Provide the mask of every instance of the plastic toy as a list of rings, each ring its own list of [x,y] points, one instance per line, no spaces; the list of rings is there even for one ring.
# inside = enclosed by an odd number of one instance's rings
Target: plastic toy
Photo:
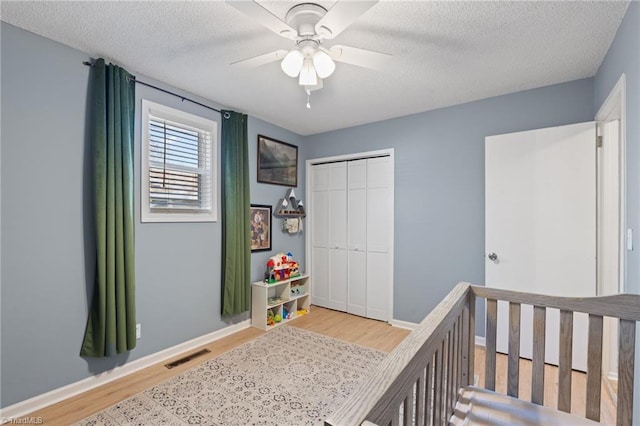
[[[285,319],[291,319],[292,317],[292,312],[286,311],[288,310],[284,307],[283,306],[283,311],[282,318]]]
[[[267,313],[267,324],[268,326],[276,324],[275,323],[275,319],[274,314],[272,310],[268,310]]]
[[[277,255],[270,257],[266,264],[267,270],[265,277],[265,281],[268,283],[273,283],[295,277],[300,275],[299,268],[299,263],[293,259],[293,255],[290,253],[285,254],[281,253],[277,254]]]
[[[304,315],[308,312],[307,311],[306,309],[301,309],[297,310],[297,316]]]
[[[276,314],[274,318],[274,320],[277,324],[278,323],[282,321],[282,316],[280,314]]]

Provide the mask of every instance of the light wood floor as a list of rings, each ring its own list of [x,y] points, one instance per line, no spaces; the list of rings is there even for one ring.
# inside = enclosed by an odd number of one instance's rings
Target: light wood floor
[[[585,417],[586,387],[586,374],[581,372],[573,371],[571,397],[572,403],[571,412],[580,417]],[[544,382],[544,405],[557,409],[558,367],[546,364]],[[601,393],[601,416],[600,423],[608,425],[615,425],[616,411],[615,404],[611,397],[611,392],[603,382]],[[519,367],[521,380],[518,387],[520,399],[530,401],[531,393],[531,361],[521,358]],[[506,395],[507,385],[507,356],[499,353],[496,360],[496,392]],[[475,352],[474,375],[478,376],[478,386],[484,387],[484,373],[485,353],[484,348],[477,346]]]
[[[190,353],[205,348],[212,352],[169,370],[163,366],[171,359],[97,388],[30,414],[27,417],[41,417],[47,425],[67,425],[85,418],[118,402],[183,372],[209,359],[213,358],[265,333],[255,328],[252,327],[188,352]],[[307,315],[289,323],[291,325],[350,342],[387,352],[392,351],[410,331],[391,326],[386,323],[363,318],[314,306]],[[584,374],[574,373],[573,403],[572,412],[584,413],[584,395],[585,383]],[[545,400],[545,405],[555,406],[556,396],[551,389],[557,382],[557,368],[547,366],[545,381],[545,395],[550,394]],[[498,360],[496,390],[502,392],[506,391],[506,357]],[[483,384],[484,349],[476,348],[476,361],[475,374],[480,377],[479,385]],[[611,398],[607,402],[603,408],[603,424],[614,424],[615,412]],[[530,381],[526,380],[520,383],[520,395],[524,400],[530,393]],[[520,368],[522,372],[530,371],[530,362],[523,360]],[[180,359],[187,354],[183,354],[174,358]]]
[[[207,360],[215,357],[255,338],[265,333],[257,328],[252,327],[188,352],[192,353],[204,348],[208,349],[212,352],[169,370],[163,365],[170,362],[174,359],[168,360],[61,402],[30,414],[25,417],[41,417],[46,425],[67,425],[85,418],[118,402],[164,381]],[[410,331],[391,326],[385,323],[313,306],[308,314],[289,323],[289,325],[298,327],[353,343],[387,352],[391,352]],[[183,354],[174,358],[179,359],[187,354]]]

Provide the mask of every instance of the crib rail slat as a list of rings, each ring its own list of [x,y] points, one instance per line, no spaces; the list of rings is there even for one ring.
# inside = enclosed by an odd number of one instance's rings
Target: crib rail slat
[[[586,407],[586,417],[591,420],[600,421],[600,416],[601,381],[602,377],[602,353],[603,331],[603,317],[598,315],[589,315],[588,348],[587,358]]]
[[[433,395],[432,391],[433,387],[433,369],[434,357],[432,355],[431,361],[427,365],[425,372],[425,411],[424,415],[425,421],[425,425],[429,425],[432,424]]]
[[[425,372],[421,372],[416,385],[416,426],[423,426],[425,423],[425,419],[424,415],[425,411]],[[429,364],[427,364],[427,369],[429,368]]]
[[[433,396],[434,394],[433,403],[434,406],[433,411],[433,424],[436,425],[441,424],[442,414],[442,395],[443,373],[443,356],[444,342],[442,342],[435,355],[435,370],[434,375]]]
[[[459,388],[459,367],[458,369],[460,349],[459,344],[459,320],[454,323],[452,335],[453,336],[452,343],[452,372],[451,376],[450,397],[450,404],[449,409],[451,414],[453,413],[457,397],[457,391]]]
[[[485,388],[489,390],[495,390],[496,364],[497,320],[497,300],[493,299],[487,299],[486,304],[487,315],[486,326],[486,345],[485,368]]]
[[[560,316],[559,350],[558,389],[558,409],[565,412],[571,412],[571,391],[572,369],[572,357],[573,321],[573,312],[561,309]]]
[[[463,344],[464,335],[463,316],[462,314],[458,317],[457,326],[458,331],[457,336],[457,375],[457,380],[455,390],[457,398],[457,390],[466,385],[467,384],[462,381],[466,380],[465,373],[462,367],[463,358],[464,342]]]
[[[618,365],[618,376],[617,417],[616,421],[618,426],[631,426],[633,418],[633,398],[634,376],[635,343],[636,327],[635,322],[622,319],[619,323],[619,342]]]
[[[532,377],[531,402],[540,405],[544,405],[544,376],[545,354],[545,337],[546,315],[546,308],[541,306],[534,306],[533,321],[533,341],[532,364]]]
[[[509,396],[518,397],[519,379],[520,344],[520,332],[521,306],[519,303],[509,302],[509,323],[508,374],[507,393]]]
[[[411,392],[407,395],[404,401],[403,422],[404,426],[409,426],[413,425],[414,415],[414,399],[413,388],[411,388]]]
[[[462,353],[462,364],[461,368],[462,372],[462,380],[463,386],[474,384],[475,340],[475,303],[476,297],[472,292],[468,292],[468,304],[463,307],[462,314],[462,319],[464,326],[463,330]]]
[[[391,426],[400,426],[400,416],[399,411],[396,412],[392,414],[391,422]]]
[[[453,384],[453,362],[454,358],[453,343],[454,333],[453,335],[454,328],[449,331],[447,338],[447,364],[446,381],[445,416],[447,419],[452,412],[451,408],[453,400],[452,398]],[[455,322],[454,325],[455,328]]]

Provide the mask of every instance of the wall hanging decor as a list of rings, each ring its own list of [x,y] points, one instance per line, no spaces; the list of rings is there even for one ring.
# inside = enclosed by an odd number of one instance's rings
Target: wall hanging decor
[[[257,151],[258,155],[257,164],[257,181],[265,183],[295,187],[297,186],[297,174],[298,152],[297,146],[273,139],[262,135],[257,135],[258,147]]]
[[[283,224],[283,232],[291,234],[297,234],[303,232],[303,224],[302,220],[306,215],[303,201],[297,199],[294,189],[292,188],[286,192],[285,197],[279,200],[276,206],[274,214],[275,217],[284,219]]]
[[[271,220],[272,210],[270,205],[256,205],[252,204],[251,207],[250,217],[251,237],[251,251],[254,252],[271,250],[272,233]]]
[[[285,197],[279,200],[276,206],[274,216],[280,218],[301,218],[306,216],[304,205],[303,201],[296,198],[295,192],[293,187],[286,192]]]

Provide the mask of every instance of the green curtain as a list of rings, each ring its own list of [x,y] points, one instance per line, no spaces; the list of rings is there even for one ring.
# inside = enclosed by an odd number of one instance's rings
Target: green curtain
[[[112,64],[106,65],[103,59],[97,59],[92,70],[91,131],[93,186],[96,258],[96,271],[93,301],[80,354],[91,357],[104,357],[134,349],[136,344],[134,245],[133,146],[134,124],[134,86],[133,77],[123,69]]]
[[[250,246],[250,203],[248,157],[247,116],[233,111],[222,111],[222,213],[222,315],[232,315],[250,310],[250,263],[251,259]]]

